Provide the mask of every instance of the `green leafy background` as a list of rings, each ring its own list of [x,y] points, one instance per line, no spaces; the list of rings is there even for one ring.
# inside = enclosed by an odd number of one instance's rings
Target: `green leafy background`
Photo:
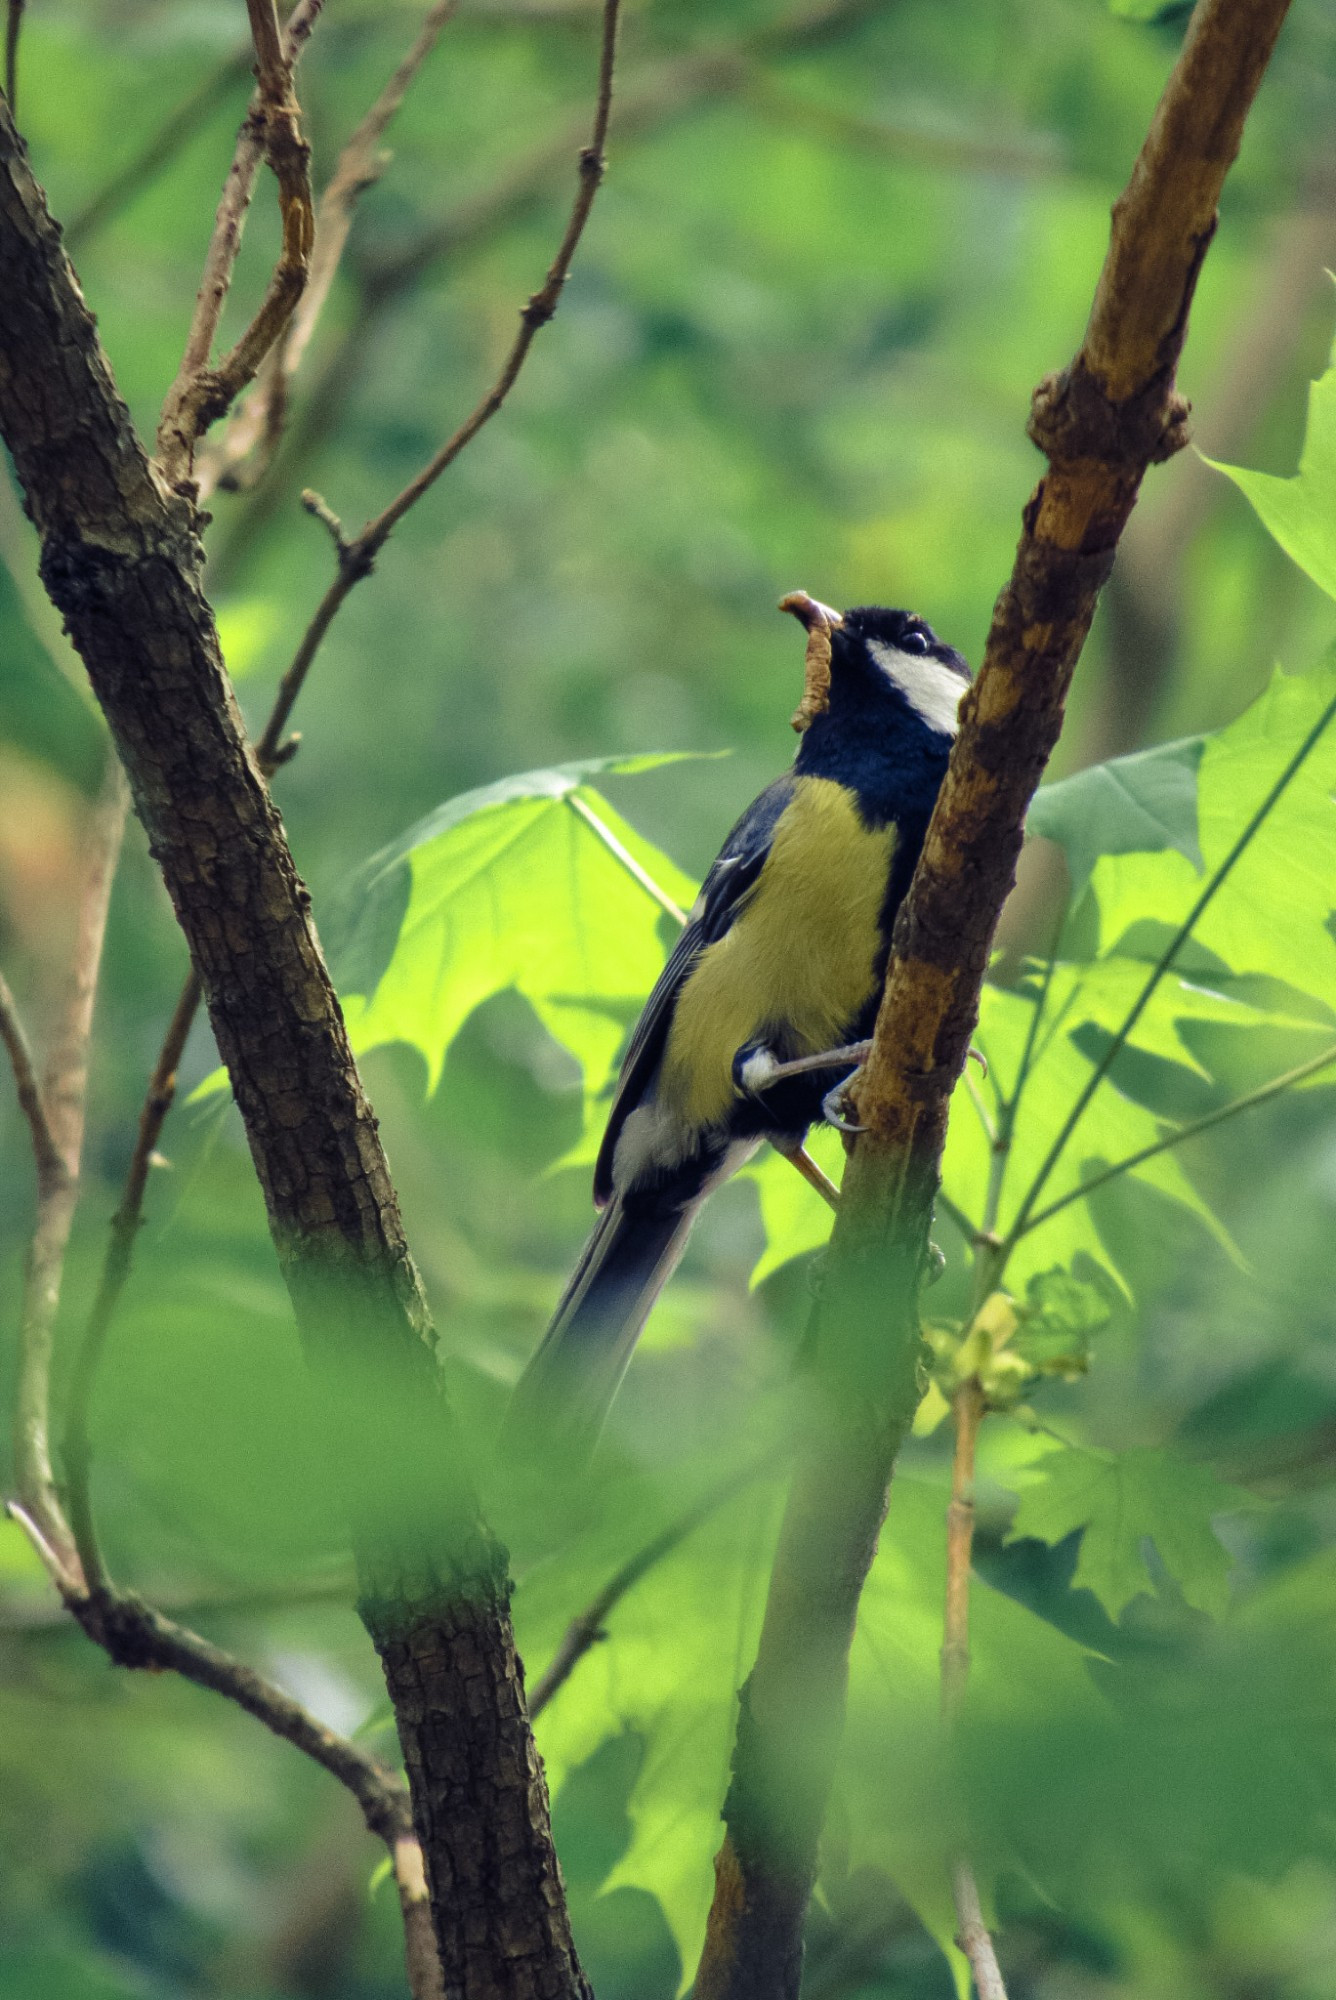
[[[560,311],[506,410],[399,531],[330,634],[299,716],[304,746],[275,785],[344,997],[439,1323],[448,1384],[515,1565],[517,1629],[532,1679],[606,1577],[724,1479],[731,1494],[638,1583],[538,1725],[576,1927],[600,2000],[670,2000],[695,1969],[739,1685],[752,1655],[781,1495],[773,1465],[829,1211],[781,1161],[765,1158],[713,1201],[648,1332],[588,1485],[559,1507],[492,1478],[487,1444],[589,1224],[588,1171],[619,1048],[725,826],[789,756],[801,651],[772,608],[783,590],[912,603],[977,660],[1037,464],[1022,428],[1031,385],[1077,344],[1117,193],[1183,30],[1182,9],[1069,0],[850,7],[807,37],[758,0],[631,7],[622,88],[637,102]],[[1328,238],[1310,169],[1330,151],[1336,43],[1328,10],[1297,0],[1204,269],[1183,376],[1204,448],[1152,475],[1077,679],[1070,729],[1032,814],[1033,866],[990,982],[948,1141],[933,1328],[958,1326],[969,1306],[971,1229],[1015,1224],[1049,1149],[1166,948],[1297,751],[1311,747],[1147,1001],[1040,1191],[1002,1281],[1027,1311],[1012,1351],[1038,1370],[983,1430],[969,1712],[950,1747],[937,1727],[948,1427],[935,1386],[897,1484],[852,1657],[849,1722],[807,1942],[809,2000],[940,2000],[963,1987],[945,1868],[964,1841],[975,1858],[1013,1996],[1335,1995],[1331,1503],[1335,1070],[1079,1194],[1086,1181],[1336,1044],[1335,675],[1336,476]],[[394,1901],[350,1802],[247,1719],[183,1684],[116,1674],[60,1621],[20,1535],[0,1529],[0,2000],[192,1995],[377,2000],[403,1992]],[[259,722],[329,572],[329,546],[295,501],[312,484],[353,524],[384,503],[479,394],[554,244],[594,62],[590,6],[465,5],[406,104],[297,394],[291,443],[266,490],[214,497],[208,572],[244,710]],[[95,1408],[96,1498],[113,1572],[268,1670],[337,1726],[394,1755],[373,1654],[353,1614],[337,1467],[327,1462],[236,1116],[217,1087],[174,1116]],[[195,86],[218,79],[175,164],[72,244],[130,406],[147,427],[175,366],[212,204],[245,96],[241,10],[160,0],[60,4],[26,12],[19,105],[38,169],[68,222]],[[100,736],[33,573],[31,533],[0,491],[0,961],[40,1025],[58,966]],[[60,1329],[58,1391],[88,1302],[143,1086],[184,966],[152,864],[133,832],[115,896],[95,1058],[86,1180]],[[314,36],[302,81],[319,179],[416,28],[415,10],[345,0]],[[0,1254],[15,1298],[32,1193],[19,1120],[0,1092]],[[262,183],[236,288],[235,321],[258,299],[277,232]],[[432,231],[435,246],[398,293],[376,276]],[[191,1089],[217,1069],[203,1030],[183,1065]],[[838,1178],[840,1140],[813,1148]]]

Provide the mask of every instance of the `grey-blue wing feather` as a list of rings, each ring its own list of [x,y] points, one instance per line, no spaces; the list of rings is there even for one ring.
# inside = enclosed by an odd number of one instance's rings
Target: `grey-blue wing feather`
[[[625,1120],[641,1101],[660,1063],[670,1027],[677,996],[700,952],[726,934],[755,885],[770,849],[776,824],[793,797],[795,777],[791,770],[776,780],[755,799],[731,830],[707,875],[690,920],[675,945],[635,1027],[624,1058],[594,1174],[594,1200],[602,1207],[612,1196],[612,1159]]]

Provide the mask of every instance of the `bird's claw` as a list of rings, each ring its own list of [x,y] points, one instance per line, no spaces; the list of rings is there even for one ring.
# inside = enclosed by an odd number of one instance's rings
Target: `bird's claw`
[[[862,1072],[861,1064],[852,1074],[827,1092],[822,1101],[821,1111],[823,1121],[846,1135],[856,1135],[868,1129],[863,1125],[844,1116],[848,1103],[848,1094]]]
[[[967,1060],[972,1059],[977,1062],[981,1070],[981,1074],[986,1078],[989,1071],[988,1061],[984,1053],[976,1047],[970,1046],[967,1051]]]

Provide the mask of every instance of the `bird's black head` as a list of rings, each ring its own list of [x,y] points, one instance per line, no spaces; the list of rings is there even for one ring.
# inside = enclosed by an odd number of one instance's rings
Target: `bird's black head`
[[[832,714],[872,711],[880,715],[901,713],[918,728],[948,745],[958,729],[958,704],[971,678],[968,664],[956,650],[940,639],[926,621],[909,611],[872,606],[856,607],[841,614],[798,591],[782,602],[810,631],[819,621],[829,629],[831,642],[830,703]]]
[[[968,664],[956,650],[939,638],[925,620],[906,610],[860,606],[846,611],[831,633],[831,706],[846,698],[855,706],[889,695],[933,734],[952,739],[958,730],[958,705],[971,678]]]

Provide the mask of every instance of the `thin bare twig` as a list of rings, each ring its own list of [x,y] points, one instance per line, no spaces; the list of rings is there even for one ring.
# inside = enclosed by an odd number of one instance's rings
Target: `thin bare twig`
[[[777,1456],[771,1453],[719,1482],[619,1567],[583,1611],[571,1621],[545,1671],[535,1683],[528,1701],[528,1715],[534,1720],[556,1695],[585,1654],[606,1637],[605,1624],[613,1609],[644,1575],[665,1558],[739,1492],[776,1468]]]
[[[977,1434],[986,1406],[978,1376],[971,1376],[956,1392],[952,1400],[954,1431],[951,1496],[947,1511],[947,1555],[944,1639],[941,1651],[941,1709],[946,1724],[953,1727],[959,1717],[969,1670],[969,1588],[975,1515],[974,1487]]]
[[[1336,1045],[1285,1073],[1218,1108],[1180,1126],[1166,1136],[1105,1167],[1028,1218],[1011,1232],[1008,1241],[1018,1241],[1073,1203],[1083,1199],[1102,1186],[1155,1157],[1250,1109],[1256,1108],[1336,1063]]]
[[[605,146],[612,101],[612,88],[620,7],[619,0],[605,0],[596,107],[590,140],[579,156],[579,184],[567,225],[543,285],[528,301],[521,314],[521,326],[495,384],[457,431],[369,527],[362,537],[373,557],[405,514],[434,483],[502,405],[522,369],[537,332],[553,318],[606,169]]]
[[[324,0],[300,0],[281,36],[273,0],[247,0],[256,55],[257,86],[244,120],[220,201],[182,360],[163,405],[157,436],[158,455],[166,478],[178,482],[189,475],[198,438],[230,405],[284,330],[306,283],[314,222],[309,181],[309,151],[301,131],[299,108],[292,87],[292,75]],[[213,367],[210,358],[239,249],[260,159],[267,160],[278,183],[283,236],[280,256],[256,316],[232,349]]]
[[[95,1592],[70,1606],[79,1623],[117,1665],[133,1669],[171,1670],[235,1703],[327,1770],[356,1797],[370,1830],[389,1843],[411,1830],[406,1786],[390,1771],[359,1746],[335,1734],[268,1679],[208,1641],[126,1593]]]
[[[433,485],[502,406],[521,371],[538,330],[553,317],[606,167],[604,148],[610,114],[620,0],[605,0],[595,116],[589,141],[580,154],[577,193],[563,236],[544,283],[521,311],[521,325],[495,383],[470,415],[387,507],[350,540],[335,532],[337,568],[285,675],[260,750],[273,751],[329,626],[354,587],[370,574],[378,554],[399,522]],[[329,521],[334,519],[316,494],[303,496],[308,510]]]
[[[141,1110],[136,1142],[118,1207],[113,1217],[99,1285],[74,1362],[61,1441],[61,1458],[66,1477],[69,1519],[88,1586],[92,1589],[107,1588],[108,1580],[96,1535],[91,1507],[89,1416],[93,1386],[116,1309],[128,1278],[142,1214],[145,1191],[162,1126],[175,1097],[177,1068],[201,997],[201,985],[192,968],[174,1010]]]
[[[350,231],[357,202],[379,179],[391,157],[379,150],[383,137],[445,25],[458,10],[459,0],[437,0],[428,10],[415,41],[377,99],[345,144],[316,212],[314,242],[307,285],[282,340],[271,349],[258,375],[254,391],[235,413],[221,448],[201,465],[201,496],[216,486],[229,491],[249,489],[265,474],[282,435],[289,391],[331,289]]]
[[[956,1942],[969,1961],[978,2000],[1007,2000],[1006,1988],[997,1961],[992,1938],[983,1917],[978,1886],[968,1859],[958,1858],[952,1867],[952,1886],[958,1924]]]
[[[493,240],[500,227],[535,209],[584,133],[583,121],[575,121],[554,138],[542,140],[487,187],[463,199],[403,249],[366,266],[358,275],[361,302],[325,361],[300,418],[290,426],[276,478],[268,479],[209,559],[215,587],[229,584],[296,482],[295,474],[311,457],[366,366],[382,323],[413,285],[444,259],[457,261]],[[838,0],[789,14],[767,28],[716,46],[660,62],[618,82],[612,137],[620,150],[706,101],[714,103],[743,89],[760,60],[770,61],[849,31],[868,15],[871,0]]]
[[[55,1184],[65,1173],[65,1164],[48,1122],[37,1077],[30,1043],[13,995],[4,977],[0,973],[0,1036],[10,1057],[19,1105],[29,1127],[38,1176],[39,1196],[45,1183]]]
[[[954,1430],[951,1497],[947,1512],[947,1551],[944,1638],[941,1653],[941,1710],[948,1735],[954,1728],[963,1708],[970,1663],[969,1636],[971,1568],[975,1520],[975,1468],[978,1431],[986,1411],[986,1398],[978,1377],[973,1375],[957,1389],[952,1399]],[[978,1888],[969,1859],[962,1853],[952,1861],[951,1876],[958,1926],[956,1941],[971,1965],[978,2000],[1007,2000],[990,1933],[984,1921]]]
[[[15,1485],[19,1501],[72,1583],[80,1580],[78,1556],[60,1505],[50,1455],[50,1377],[54,1323],[59,1303],[65,1252],[77,1202],[91,1024],[110,894],[129,798],[119,761],[109,749],[104,784],[90,824],[88,871],[80,901],[68,988],[60,1008],[40,1085],[6,987],[0,999],[0,1030],[9,1051],[32,1138],[37,1175],[36,1215],[24,1274],[14,1422]]]

